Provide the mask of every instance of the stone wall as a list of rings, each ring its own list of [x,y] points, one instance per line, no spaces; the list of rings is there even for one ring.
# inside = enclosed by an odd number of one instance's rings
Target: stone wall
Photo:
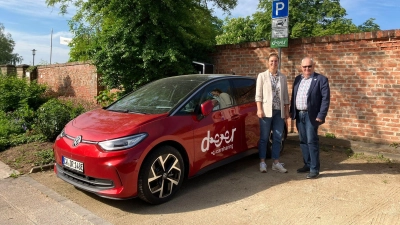
[[[103,90],[98,81],[99,77],[97,73],[96,67],[86,62],[82,62],[76,63],[55,64],[42,66],[38,66],[38,83],[46,84],[58,95],[68,97],[74,97],[88,101],[92,102],[96,102],[94,97],[98,95],[99,91]]]
[[[331,133],[338,137],[353,140],[358,140],[382,143],[400,143],[400,105],[399,101],[400,97],[400,30],[383,31],[351,34],[289,40],[289,47],[281,49],[281,71],[288,76],[290,92],[295,76],[301,73],[300,64],[303,56],[311,56],[316,64],[316,72],[326,75],[329,79],[331,91],[331,104],[326,123],[319,128],[321,134]],[[217,46],[215,51],[212,55],[216,73],[229,73],[234,72],[238,75],[254,76],[267,69],[267,56],[273,52],[278,52],[278,49],[271,49],[268,42],[254,42],[241,44]],[[297,131],[293,120],[290,125],[290,131]]]

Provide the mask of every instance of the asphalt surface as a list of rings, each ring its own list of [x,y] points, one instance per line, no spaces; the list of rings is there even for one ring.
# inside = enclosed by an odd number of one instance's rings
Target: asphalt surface
[[[87,224],[112,224],[107,221],[68,199],[62,196],[46,186],[43,185],[32,178],[28,175],[16,176],[18,172],[11,169],[5,164],[0,161],[0,223],[3,224]],[[336,146],[339,148],[347,148],[352,149],[355,153],[361,152],[367,154],[375,155],[379,154],[386,158],[398,161],[400,160],[400,148],[395,148],[388,145],[383,145],[360,142],[321,138],[321,148]],[[287,143],[298,143],[298,139],[297,135],[289,135]]]

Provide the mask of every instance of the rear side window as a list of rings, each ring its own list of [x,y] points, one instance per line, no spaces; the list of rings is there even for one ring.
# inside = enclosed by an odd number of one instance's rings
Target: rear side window
[[[255,97],[256,81],[253,79],[233,79],[232,82],[233,82],[235,97],[238,106],[239,105],[253,102],[255,101]]]

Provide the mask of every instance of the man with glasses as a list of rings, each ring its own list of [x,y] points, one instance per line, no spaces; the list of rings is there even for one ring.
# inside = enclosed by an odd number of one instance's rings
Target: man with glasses
[[[320,170],[319,143],[318,132],[318,127],[325,122],[330,103],[330,89],[328,79],[323,75],[314,72],[314,63],[311,57],[306,57],[302,59],[301,64],[302,73],[295,78],[292,88],[292,95],[290,109],[290,115],[292,120],[296,120],[296,126],[298,130],[303,159],[304,163],[303,167],[297,170],[298,173],[309,173],[306,177],[308,179],[313,179],[318,177]]]

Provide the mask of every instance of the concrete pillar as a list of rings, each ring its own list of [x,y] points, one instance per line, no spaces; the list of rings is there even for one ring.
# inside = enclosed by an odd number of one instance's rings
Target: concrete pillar
[[[27,76],[26,71],[29,66],[30,65],[22,64],[17,66],[16,65],[17,76],[20,78],[25,78],[29,79],[30,76]]]
[[[7,75],[11,74],[16,73],[16,69],[14,65],[8,64],[4,65],[0,65],[1,71],[1,72],[3,75]]]

